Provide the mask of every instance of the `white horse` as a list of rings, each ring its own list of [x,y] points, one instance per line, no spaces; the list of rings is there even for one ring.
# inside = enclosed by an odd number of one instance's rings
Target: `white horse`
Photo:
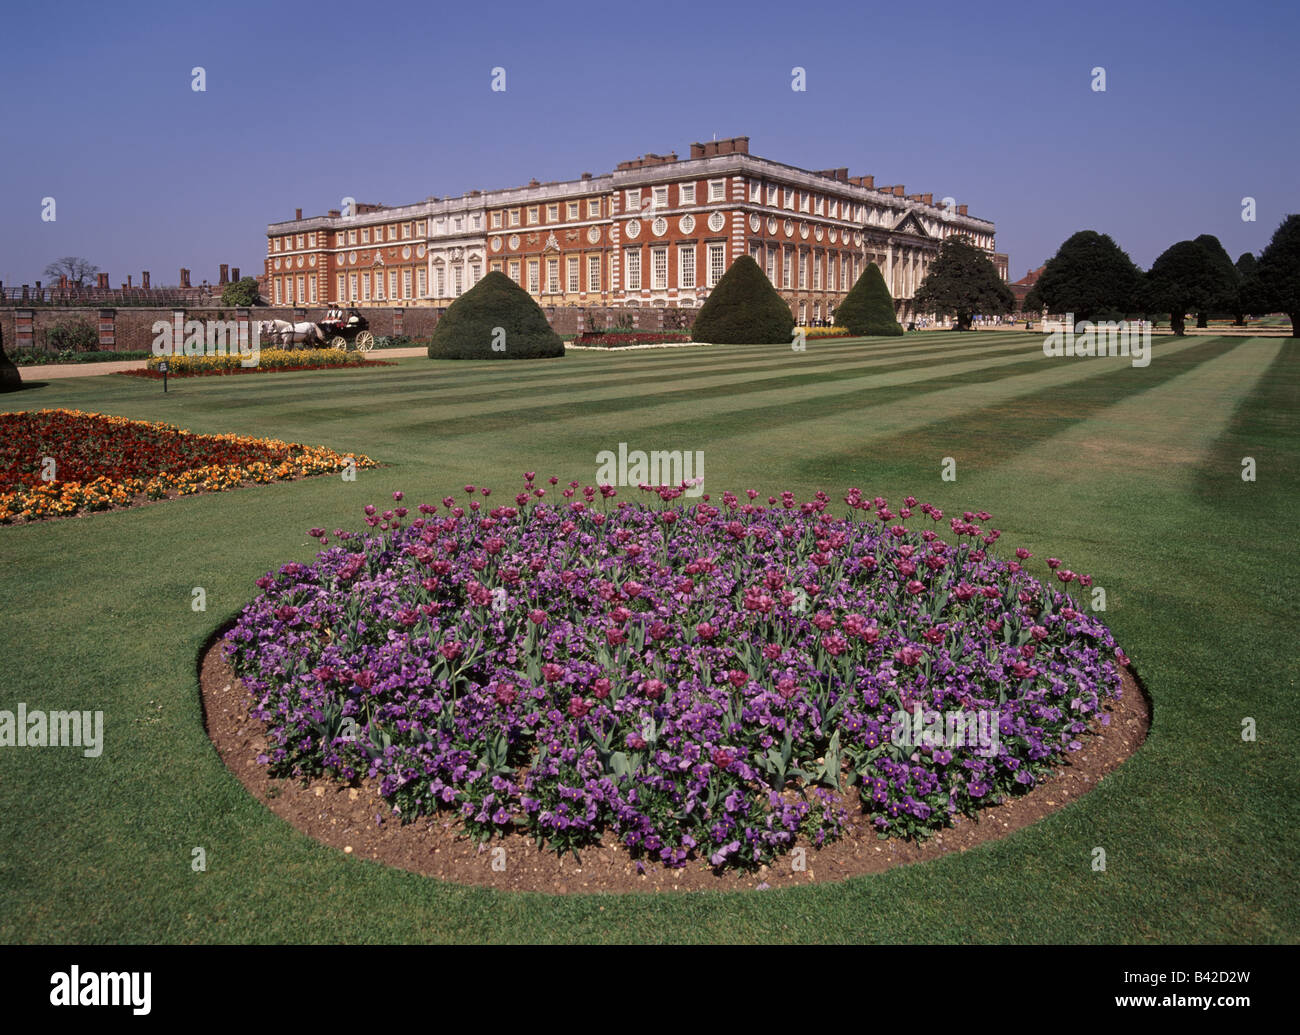
[[[270,343],[293,348],[299,346],[324,347],[327,341],[316,323],[306,322],[293,323],[277,319],[258,322],[258,334]]]

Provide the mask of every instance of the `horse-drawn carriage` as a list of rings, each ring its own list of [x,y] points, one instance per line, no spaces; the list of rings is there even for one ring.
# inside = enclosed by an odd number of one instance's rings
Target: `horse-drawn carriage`
[[[258,324],[259,335],[268,343],[292,349],[299,347],[331,348],[342,351],[351,349],[360,352],[369,352],[374,346],[374,337],[368,328],[368,321],[354,308],[345,312],[341,306],[333,306],[320,323],[277,320],[264,321]]]
[[[335,306],[329,310],[325,319],[319,325],[331,348],[338,350],[345,350],[352,348],[359,352],[369,352],[374,346],[374,337],[368,328],[368,321],[354,307],[346,313],[341,307]]]

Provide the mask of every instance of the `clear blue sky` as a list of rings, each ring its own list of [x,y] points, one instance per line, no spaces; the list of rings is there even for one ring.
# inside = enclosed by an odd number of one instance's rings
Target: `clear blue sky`
[[[755,154],[811,169],[836,167],[969,204],[971,213],[994,221],[1014,279],[1051,256],[1067,235],[1085,227],[1111,234],[1144,269],[1170,243],[1210,232],[1233,255],[1261,249],[1286,213],[1300,211],[1297,45],[1300,13],[1286,2],[903,4],[739,2],[713,8],[672,0],[631,10],[587,4],[280,3],[70,3],[9,5],[5,10],[0,102],[6,129],[0,176],[0,276],[8,286],[35,281],[49,260],[82,255],[109,272],[113,286],[148,268],[156,285],[175,283],[181,265],[214,282],[220,261],[259,273],[268,222],[337,208],[343,196],[387,204],[602,172],[647,151],[686,153],[691,141],[748,134]],[[56,198],[57,222],[41,222],[41,198]],[[506,93],[490,91],[491,69],[506,68]],[[807,92],[791,91],[792,67],[806,68]],[[1257,198],[1257,222],[1240,219],[1244,196]],[[206,93],[191,90],[192,67],[206,68]],[[1094,66],[1106,68],[1106,93],[1090,89]]]

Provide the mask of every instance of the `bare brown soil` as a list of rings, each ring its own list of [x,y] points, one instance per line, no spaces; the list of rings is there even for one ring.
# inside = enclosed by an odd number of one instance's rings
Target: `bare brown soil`
[[[249,716],[250,697],[225,659],[218,639],[201,658],[200,685],[207,731],[224,763],[254,796],[297,830],[349,855],[457,883],[517,891],[563,893],[764,889],[837,881],[967,850],[1017,831],[1070,804],[1093,789],[1142,745],[1150,726],[1150,706],[1129,669],[1123,671],[1123,697],[1106,703],[1109,727],[1094,719],[1094,734],[1082,737],[1083,745],[1055,775],[1025,795],[991,807],[922,843],[879,839],[853,793],[842,801],[850,816],[842,838],[819,849],[805,845],[805,868],[794,869],[795,852],[756,873],[716,873],[705,860],[690,861],[684,869],[671,870],[649,861],[639,865],[608,832],[600,844],[582,851],[580,860],[539,849],[533,840],[517,833],[481,846],[461,831],[457,817],[446,813],[402,825],[377,793],[377,781],[361,780],[351,786],[326,777],[305,782],[272,778],[255,758],[267,748],[265,725]]]

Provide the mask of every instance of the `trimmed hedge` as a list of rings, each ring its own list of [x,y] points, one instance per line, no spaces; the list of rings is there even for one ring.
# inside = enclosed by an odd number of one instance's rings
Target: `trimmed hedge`
[[[528,359],[560,357],[564,355],[564,341],[551,328],[542,310],[527,292],[502,272],[492,271],[453,303],[435,326],[428,348],[430,359]]]
[[[892,299],[879,267],[873,262],[868,265],[835,311],[835,324],[845,328],[854,336],[896,336],[905,333],[896,318]]]
[[[3,335],[0,331],[0,393],[15,391],[22,387],[22,379],[17,367],[6,355],[3,344]]]
[[[153,353],[148,350],[118,351],[108,350],[89,352],[52,352],[42,349],[33,349],[17,352],[11,358],[19,367],[35,365],[70,365],[128,361],[147,360]]]
[[[790,308],[777,292],[752,257],[744,254],[734,261],[707,298],[692,327],[692,336],[696,341],[720,344],[774,344],[791,342],[795,320]]]

